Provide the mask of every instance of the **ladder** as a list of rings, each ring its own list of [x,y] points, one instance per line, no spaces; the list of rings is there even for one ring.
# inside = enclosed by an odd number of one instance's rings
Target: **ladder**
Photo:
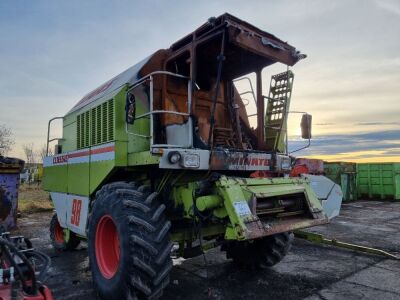
[[[286,72],[280,73],[272,76],[271,78],[270,89],[268,97],[263,97],[267,99],[267,105],[265,119],[265,140],[268,150],[275,150],[282,153],[286,153],[286,137],[287,133],[286,122],[287,115],[289,111],[290,101],[292,91],[294,76],[293,72],[287,70]]]

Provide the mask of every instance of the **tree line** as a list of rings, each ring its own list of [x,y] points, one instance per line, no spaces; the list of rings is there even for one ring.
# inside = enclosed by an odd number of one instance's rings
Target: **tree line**
[[[22,144],[22,148],[25,158],[24,156],[25,163],[31,164],[32,163],[41,163],[46,155],[47,146],[45,144],[37,149],[33,143]],[[11,150],[15,143],[14,137],[11,129],[4,124],[0,124],[0,156],[6,156]]]

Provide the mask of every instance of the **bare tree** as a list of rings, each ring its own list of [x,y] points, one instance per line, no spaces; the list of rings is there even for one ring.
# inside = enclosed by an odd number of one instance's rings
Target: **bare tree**
[[[25,154],[26,162],[27,164],[31,164],[35,162],[36,155],[34,149],[34,144],[32,143],[28,144],[24,144],[22,147]]]
[[[40,158],[42,163],[43,163],[44,158],[49,155],[49,156],[53,155],[53,154],[50,148],[47,156],[47,146],[45,143],[40,150],[39,148],[38,154],[39,158]]]
[[[0,125],[0,155],[5,155],[10,151],[12,146],[14,143],[13,135],[11,129],[4,125]]]

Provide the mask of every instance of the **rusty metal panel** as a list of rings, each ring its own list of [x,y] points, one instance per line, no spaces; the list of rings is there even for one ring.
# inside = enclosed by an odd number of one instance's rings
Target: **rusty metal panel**
[[[261,153],[241,152],[219,151],[212,151],[211,155],[210,166],[211,170],[236,170],[249,171],[253,170],[256,171],[260,170],[267,171],[271,170],[272,159],[271,154]]]
[[[288,49],[280,42],[275,39],[270,39],[270,38],[251,35],[247,32],[242,31],[238,33],[233,33],[237,31],[231,30],[231,42],[249,51],[261,56],[269,58],[272,61],[276,61],[292,66],[298,61],[297,57],[293,55],[293,49]]]

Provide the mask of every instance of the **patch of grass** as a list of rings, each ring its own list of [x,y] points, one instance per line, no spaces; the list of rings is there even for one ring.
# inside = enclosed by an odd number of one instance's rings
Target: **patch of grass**
[[[24,184],[20,186],[19,191],[18,207],[18,211],[22,213],[30,213],[46,211],[50,211],[54,209],[54,207],[49,197],[49,193],[43,190],[40,185],[32,184],[33,185]]]

